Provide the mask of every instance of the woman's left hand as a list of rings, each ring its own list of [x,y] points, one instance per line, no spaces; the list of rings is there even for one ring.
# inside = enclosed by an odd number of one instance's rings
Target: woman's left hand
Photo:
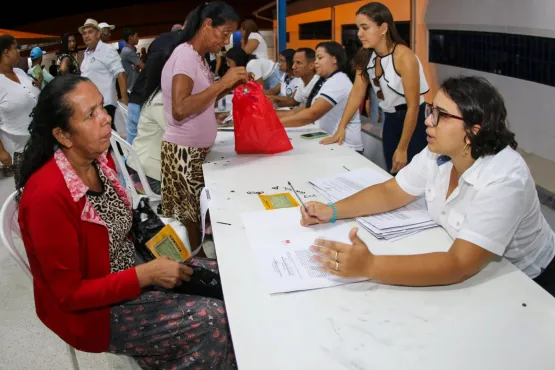
[[[320,141],[320,144],[327,145],[337,143],[338,145],[342,145],[345,137],[345,130],[343,130],[339,128],[335,134],[333,136],[325,138]]]
[[[393,164],[391,172],[393,174],[399,172],[402,168],[406,166],[408,161],[407,156],[407,151],[398,149],[394,152],[392,163]]]
[[[374,256],[369,250],[364,242],[357,236],[358,228],[353,228],[348,235],[353,245],[325,240],[316,240],[316,245],[311,246],[311,251],[317,254],[312,259],[320,264],[322,270],[334,275],[347,278],[369,277]]]

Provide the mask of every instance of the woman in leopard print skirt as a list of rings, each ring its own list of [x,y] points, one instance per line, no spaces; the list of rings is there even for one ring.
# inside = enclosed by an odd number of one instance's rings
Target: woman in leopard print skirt
[[[163,140],[161,157],[162,163],[161,177],[162,187],[162,213],[167,217],[173,217],[182,222],[187,228],[191,249],[195,249],[200,246],[200,193],[204,185],[202,166],[208,153],[216,138],[217,128],[214,106],[216,99],[228,93],[234,85],[248,81],[248,75],[245,68],[236,68],[229,70],[221,80],[214,83],[214,78],[204,57],[205,53],[217,53],[228,43],[231,35],[236,30],[239,17],[230,6],[222,2],[211,2],[199,6],[188,18],[182,35],[165,64],[158,62],[149,75],[146,91],[147,97],[161,89],[163,96],[164,109],[168,124]]]

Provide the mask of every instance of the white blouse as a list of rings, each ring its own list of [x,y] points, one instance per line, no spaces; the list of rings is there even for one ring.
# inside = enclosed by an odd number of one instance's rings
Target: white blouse
[[[259,59],[269,59],[268,48],[267,44],[261,34],[256,32],[250,33],[247,41],[253,39],[258,41],[259,43],[257,47],[252,53],[254,55]]]
[[[30,135],[28,129],[32,119],[31,114],[37,102],[40,90],[33,85],[33,80],[22,70],[14,67],[14,71],[21,83],[17,83],[8,78],[4,74],[0,74],[0,139],[5,149],[13,157],[14,152],[22,153]]]
[[[380,108],[385,112],[392,113],[396,111],[395,107],[406,103],[402,78],[397,71],[395,66],[394,55],[396,45],[391,53],[382,57],[380,61],[381,68],[383,72],[379,77],[379,87],[375,86],[373,81],[376,77],[376,70],[377,54],[373,51],[367,69],[371,81],[371,85],[374,91],[382,90],[385,99],[379,101]],[[419,66],[420,88],[420,97],[419,104],[424,103],[424,96],[429,90],[428,86],[421,62],[417,57]]]
[[[463,239],[495,254],[506,258],[531,278],[536,278],[555,256],[555,235],[541,212],[539,200],[533,179],[527,166],[522,157],[511,148],[507,147],[497,154],[479,158],[460,178],[457,187],[446,200],[452,167],[452,161],[442,162],[440,156],[431,152],[426,148],[412,159],[410,163],[397,174],[396,181],[405,192],[415,196],[425,195],[429,212],[433,220],[443,227],[453,239]]]

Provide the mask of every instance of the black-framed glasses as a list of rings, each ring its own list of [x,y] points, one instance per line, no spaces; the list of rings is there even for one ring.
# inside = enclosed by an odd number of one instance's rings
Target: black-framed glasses
[[[456,119],[463,121],[464,121],[464,118],[454,115],[441,111],[436,107],[430,104],[426,103],[425,108],[425,116],[426,120],[429,116],[432,116],[432,123],[433,127],[437,127],[441,118],[442,117],[446,117]]]

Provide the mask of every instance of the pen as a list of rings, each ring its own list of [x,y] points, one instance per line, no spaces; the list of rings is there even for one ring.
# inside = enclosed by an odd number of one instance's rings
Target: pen
[[[306,212],[308,213],[308,211],[304,203],[301,199],[300,197],[292,185],[291,182],[288,182],[289,187],[290,186],[297,198],[299,200],[303,207]]]

